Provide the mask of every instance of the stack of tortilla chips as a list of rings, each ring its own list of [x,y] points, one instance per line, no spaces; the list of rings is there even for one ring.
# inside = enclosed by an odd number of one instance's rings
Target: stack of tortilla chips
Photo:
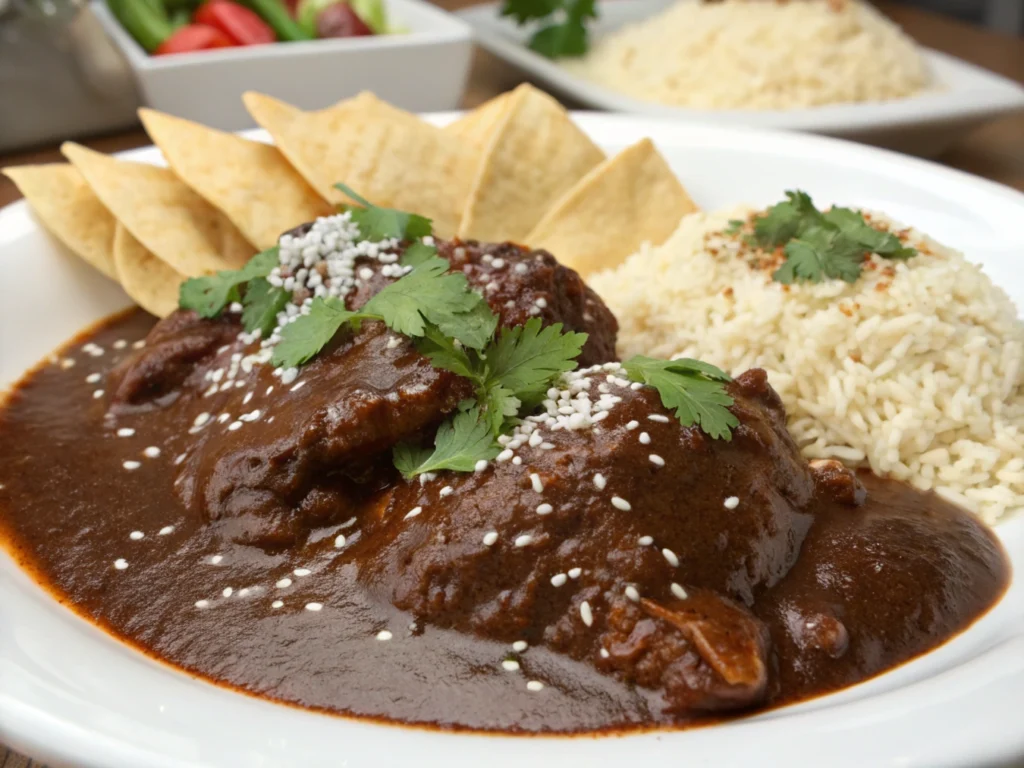
[[[140,110],[141,119],[169,168],[106,156],[71,142],[62,147],[69,164],[12,167],[4,170],[24,194],[40,221],[72,252],[119,283],[138,304],[156,316],[166,316],[177,307],[179,286],[185,279],[241,267],[254,253],[273,246],[282,232],[336,210],[338,204],[352,203],[333,185],[341,181],[377,205],[419,213],[432,218],[437,236],[513,242],[546,249],[583,275],[617,265],[645,241],[660,245],[695,205],[651,142],[645,139],[608,159],[554,99],[526,84],[496,98],[445,127],[435,127],[366,93],[311,113],[257,93],[247,93],[243,100],[255,120],[272,137],[273,145],[251,140],[147,109]]]

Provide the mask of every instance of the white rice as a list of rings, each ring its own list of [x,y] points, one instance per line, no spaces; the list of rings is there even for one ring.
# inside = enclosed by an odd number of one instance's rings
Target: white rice
[[[597,39],[585,57],[559,61],[566,69],[607,87],[642,100],[698,109],[782,110],[830,104],[888,100],[909,96],[929,86],[928,66],[911,39],[875,9],[857,0],[801,0],[797,2],[767,2],[763,0],[726,0],[717,4],[680,0],[660,14]]]
[[[747,217],[748,208],[735,211],[689,215],[670,239],[659,248],[645,247],[615,270],[593,276],[590,281],[620,319],[620,353],[697,357],[737,373],[752,367],[764,367],[787,408],[790,429],[806,458],[836,458],[933,490],[991,522],[1024,504],[1024,326],[1008,296],[961,254],[875,214],[872,220],[921,252],[905,263],[873,256],[855,285],[836,280],[784,286],[771,280],[771,271],[751,267],[750,259],[763,255],[722,232],[729,219]]]

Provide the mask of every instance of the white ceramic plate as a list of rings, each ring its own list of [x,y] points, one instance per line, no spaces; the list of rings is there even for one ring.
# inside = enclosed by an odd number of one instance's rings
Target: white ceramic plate
[[[923,156],[935,156],[972,129],[997,116],[1024,109],[1024,87],[1008,79],[945,54],[927,49],[923,51],[939,89],[917,96],[889,102],[839,105],[780,111],[697,110],[663,105],[635,99],[581,78],[525,46],[533,27],[518,28],[511,19],[499,17],[500,2],[472,6],[457,14],[472,26],[479,43],[497,56],[513,64],[565,96],[596,109],[694,121],[713,121],[720,124],[799,130],[847,138]],[[671,4],[674,0],[600,0],[599,9],[601,16],[593,25],[593,35],[598,36],[650,16]]]
[[[970,630],[929,655],[864,684],[812,702],[715,727],[601,738],[526,738],[440,733],[332,717],[269,703],[193,679],[127,648],[53,601],[4,555],[0,555],[0,742],[49,761],[83,768],[210,767],[376,768],[414,763],[425,768],[609,767],[630,764],[743,767],[776,763],[795,768],[859,766],[917,768],[996,765],[1024,755],[1024,526],[1022,516],[997,528],[1019,574],[1002,602]],[[1024,307],[1024,282],[1019,265],[1024,249],[1024,194],[921,161],[829,139],[729,128],[673,124],[623,116],[578,115],[578,124],[609,152],[651,135],[702,207],[711,208],[742,202],[768,204],[794,186],[809,191],[819,203],[852,204],[883,210],[970,254]],[[37,226],[23,202],[0,211],[0,388],[18,379],[23,371],[85,325],[129,303],[121,290],[71,257]],[[131,153],[135,159],[159,162],[159,154],[151,148]]]

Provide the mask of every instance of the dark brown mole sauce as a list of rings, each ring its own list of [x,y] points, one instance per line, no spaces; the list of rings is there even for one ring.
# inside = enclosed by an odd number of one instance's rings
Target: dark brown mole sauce
[[[35,371],[11,393],[0,416],[0,527],[4,542],[20,563],[71,607],[134,646],[197,675],[279,701],[345,714],[444,727],[517,732],[575,732],[682,724],[662,716],[651,691],[628,687],[586,665],[539,647],[514,655],[510,646],[420,624],[372,594],[356,580],[357,565],[333,545],[340,528],[325,529],[301,547],[275,554],[214,539],[203,522],[186,514],[172,488],[174,459],[189,446],[188,432],[147,437],[143,422],[130,437],[104,426],[103,376],[151,329],[154,320],[138,310],[112,319],[62,352],[75,365],[48,364]],[[857,509],[821,506],[795,565],[784,579],[759,597],[753,611],[769,626],[774,650],[769,705],[788,703],[852,684],[931,649],[961,631],[998,600],[1010,579],[1006,559],[991,533],[958,508],[894,482],[863,475],[870,501]],[[849,553],[866,548],[874,556],[870,569]],[[518,657],[521,671],[504,671],[501,660]],[[546,681],[542,692],[529,691],[524,683],[537,678]],[[101,356],[82,347],[90,342],[103,350]],[[144,455],[150,445],[161,449],[156,458]]]

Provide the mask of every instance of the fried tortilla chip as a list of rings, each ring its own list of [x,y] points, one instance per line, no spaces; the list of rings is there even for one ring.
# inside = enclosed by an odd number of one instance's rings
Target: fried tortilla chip
[[[276,245],[280,234],[301,224],[333,212],[333,208],[318,195],[275,147],[216,130],[150,109],[139,109],[139,115],[152,140],[161,149],[171,168],[183,182],[225,214],[251,243],[261,250]]]
[[[241,268],[254,253],[254,249],[227,217],[183,183],[171,170],[146,164],[123,161],[66,141],[62,149],[109,211],[155,256],[184,276],[197,276]]]
[[[113,258],[113,244],[116,221],[96,196],[79,172],[71,164],[29,165],[5,168],[3,172],[16,184],[43,225],[77,256],[109,277],[117,279]]]
[[[333,202],[352,202],[332,185],[341,181],[375,204],[421,214],[433,219],[435,231],[442,236],[452,236],[463,209],[478,151],[464,141],[422,121],[413,115],[395,108],[366,93],[317,112],[306,112],[261,94],[249,92],[242,97],[252,117],[269,132],[284,155],[320,194]]]
[[[481,148],[487,145],[488,141],[499,124],[504,114],[511,96],[511,92],[506,92],[486,102],[443,128],[446,133],[467,141]]]
[[[113,244],[113,256],[119,280],[125,292],[146,311],[158,317],[165,317],[173,312],[178,306],[179,288],[185,277],[147,250],[122,224],[117,223]]]
[[[644,242],[660,245],[675,231],[682,217],[698,209],[666,162],[649,139],[644,139],[593,169],[557,202],[525,239],[531,247],[547,249],[564,264],[573,268],[583,276],[618,265]]]
[[[589,171],[604,160],[604,154],[572,121],[566,111],[551,97],[525,84],[512,91],[507,105],[483,152],[458,231],[459,236],[490,241],[523,241],[552,204]]]

